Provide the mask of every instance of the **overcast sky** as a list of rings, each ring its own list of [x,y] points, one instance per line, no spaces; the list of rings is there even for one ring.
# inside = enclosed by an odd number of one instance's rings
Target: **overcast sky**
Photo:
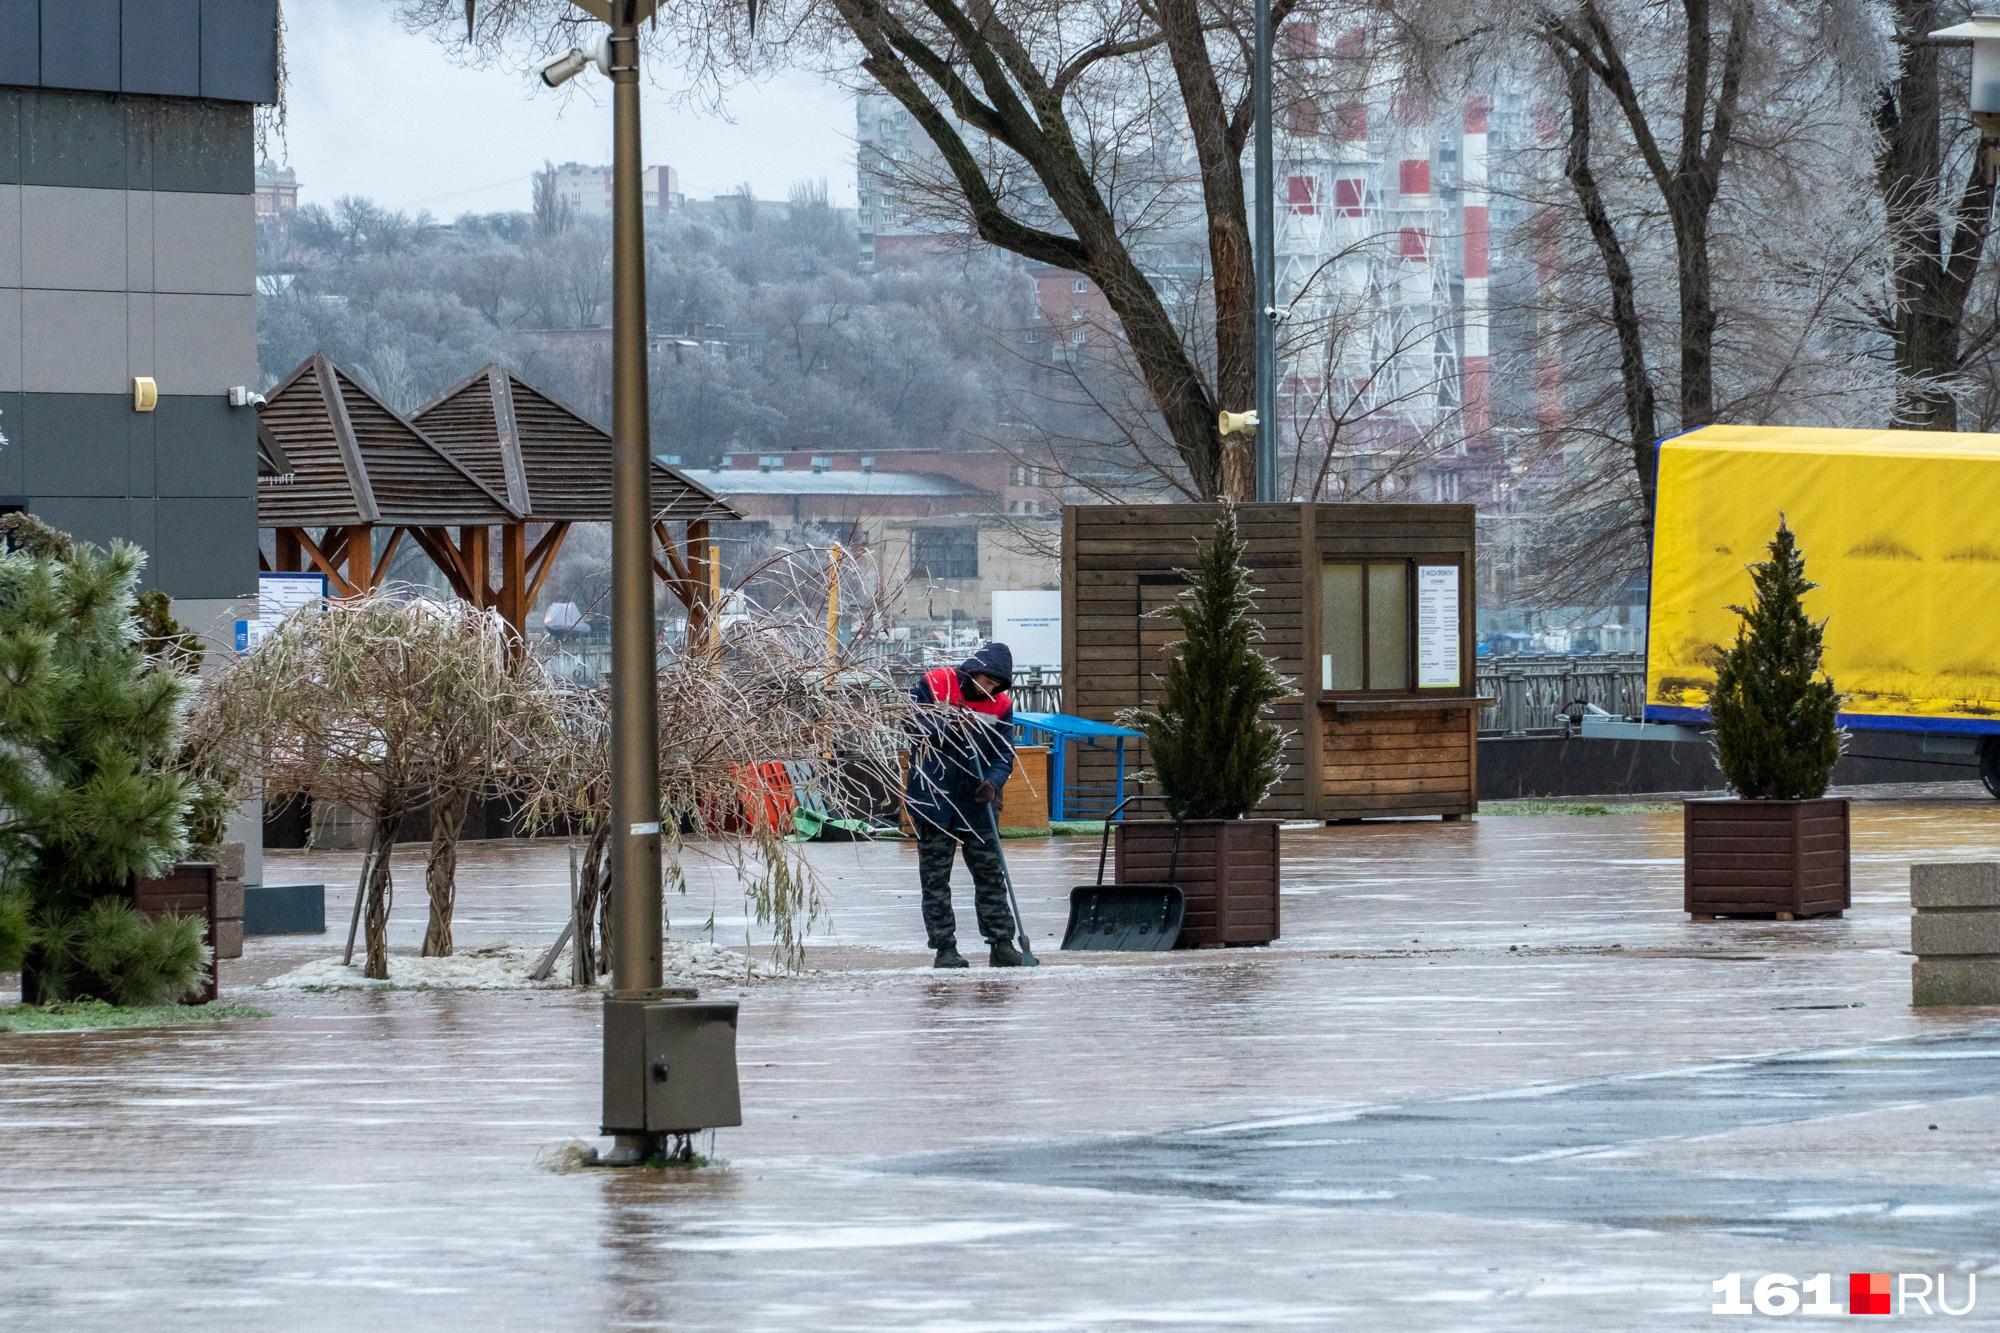
[[[531,76],[500,68],[470,69],[455,65],[433,39],[405,34],[390,20],[391,0],[286,0],[289,130],[274,150],[298,171],[303,201],[329,204],[342,194],[366,195],[394,208],[427,209],[444,220],[466,212],[527,209],[530,173],[545,161],[609,162],[611,125],[607,83],[591,72],[575,81],[582,94],[544,92]],[[793,181],[825,179],[836,204],[854,204],[853,106],[843,91],[815,78],[795,76],[734,94],[728,120],[702,116],[670,106],[665,89],[646,88],[643,139],[647,163],[672,165],[688,195],[704,199],[749,181],[760,197],[782,198]]]

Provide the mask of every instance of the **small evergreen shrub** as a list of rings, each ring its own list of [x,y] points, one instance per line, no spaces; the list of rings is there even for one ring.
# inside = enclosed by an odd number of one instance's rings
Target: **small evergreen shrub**
[[[1227,508],[1194,571],[1183,571],[1191,585],[1162,614],[1176,621],[1185,633],[1166,669],[1157,706],[1128,711],[1120,720],[1144,732],[1151,761],[1150,780],[1157,782],[1174,819],[1235,819],[1251,812],[1283,775],[1283,735],[1270,717],[1272,705],[1291,693],[1292,686],[1257,648],[1263,632],[1252,614],[1254,593],[1233,508]]]
[[[73,955],[90,982],[90,990],[120,1005],[137,1006],[172,1003],[187,993],[209,960],[203,919],[176,915],[148,918],[123,901],[107,898],[94,901],[77,920]]]
[[[1750,567],[1756,597],[1751,607],[1731,607],[1742,620],[1734,644],[1718,651],[1716,682],[1710,701],[1717,761],[1731,789],[1745,799],[1815,799],[1825,794],[1845,740],[1837,719],[1841,695],[1821,671],[1825,622],[1808,618],[1801,599],[1817,586],[1806,578],[1804,559],[1782,517],[1767,559]]]
[[[16,891],[0,891],[0,972],[18,972],[32,941],[30,909],[30,902],[26,894]]]
[[[172,770],[190,680],[143,650],[135,620],[135,587],[144,555],[123,543],[103,552],[17,515],[0,527],[0,761],[0,964],[19,963],[34,998],[177,999],[199,981],[203,950],[199,923],[148,922],[128,902],[133,879],[167,871],[184,852],[188,785]]]

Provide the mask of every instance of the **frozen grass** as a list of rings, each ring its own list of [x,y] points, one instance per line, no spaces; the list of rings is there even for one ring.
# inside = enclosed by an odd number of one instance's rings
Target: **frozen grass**
[[[1480,814],[1491,816],[1527,815],[1532,816],[1610,816],[1651,814],[1675,812],[1682,808],[1680,802],[1645,802],[1603,803],[1537,800],[1522,800],[1481,804]]]
[[[0,1006],[0,1032],[30,1033],[34,1032],[142,1028],[203,1024],[271,1017],[269,1011],[242,1004],[116,1006],[96,1000],[41,1006]]]

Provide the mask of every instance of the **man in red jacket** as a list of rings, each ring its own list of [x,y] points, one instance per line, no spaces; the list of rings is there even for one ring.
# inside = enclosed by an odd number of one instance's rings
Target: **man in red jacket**
[[[997,837],[995,811],[1015,761],[1012,743],[1011,652],[1005,643],[987,643],[959,666],[928,671],[911,692],[919,704],[948,706],[922,710],[909,772],[907,804],[917,836],[924,922],[938,969],[969,966],[957,949],[950,881],[955,853],[961,853],[974,881],[974,902],[980,933],[988,943],[991,966],[1021,966]]]

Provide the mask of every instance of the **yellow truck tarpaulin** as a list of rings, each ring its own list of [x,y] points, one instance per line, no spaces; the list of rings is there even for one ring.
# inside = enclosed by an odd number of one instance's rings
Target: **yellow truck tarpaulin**
[[[1809,579],[1821,585],[1806,598],[1807,613],[1826,621],[1824,668],[1844,697],[1843,720],[1860,729],[2000,732],[2000,434],[1711,425],[1667,440],[1660,446],[1648,633],[1647,718],[1659,721],[1705,721],[1716,648],[1733,642],[1740,619],[1728,608],[1753,600],[1748,565],[1765,558],[1782,514],[1796,535]]]

